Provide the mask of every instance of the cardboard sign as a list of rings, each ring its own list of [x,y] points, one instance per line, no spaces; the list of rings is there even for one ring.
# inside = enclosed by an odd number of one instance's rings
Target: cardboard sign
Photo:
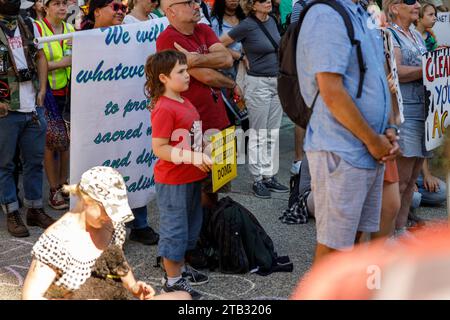
[[[212,144],[212,159],[213,163],[212,172],[212,176],[213,192],[215,192],[227,183],[237,177],[236,145],[235,140],[235,127],[233,126],[212,136],[211,142]]]
[[[446,13],[438,13],[437,16],[437,21],[433,28],[433,32],[435,33],[438,45],[441,46],[450,46],[450,13],[448,12]]]
[[[444,134],[449,122],[447,117],[450,109],[450,48],[448,48],[426,53],[422,58],[423,74],[423,78],[425,93],[425,108],[426,112],[425,133],[425,144],[427,150],[431,150],[441,145],[444,139]]]
[[[397,65],[394,52],[394,47],[391,32],[383,30],[384,48],[386,60],[386,69],[387,74],[392,74],[395,84],[397,91],[396,95],[397,103],[397,108],[393,108],[393,110],[396,122],[398,125],[404,122],[403,107],[403,100],[399,84],[398,72]]]

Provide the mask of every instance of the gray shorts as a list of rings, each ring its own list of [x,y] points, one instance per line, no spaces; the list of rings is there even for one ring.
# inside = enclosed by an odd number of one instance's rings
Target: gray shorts
[[[334,153],[321,151],[319,152],[307,152],[311,176],[311,183],[314,200],[317,235],[317,242],[330,248],[341,250],[351,249],[353,247],[357,231],[366,232],[375,232],[379,230],[384,170],[384,166],[380,165],[375,169],[361,169],[352,166]]]

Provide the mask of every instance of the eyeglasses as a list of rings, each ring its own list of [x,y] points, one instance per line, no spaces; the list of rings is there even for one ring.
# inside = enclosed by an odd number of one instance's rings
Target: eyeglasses
[[[113,9],[114,12],[118,12],[119,10],[126,14],[128,7],[128,6],[124,4],[116,2],[112,2],[107,5],[104,7],[109,6]]]
[[[170,5],[168,6],[171,7],[174,5],[181,4],[190,4],[188,5],[192,8],[194,8],[195,3],[196,4],[200,6],[201,4],[201,0],[186,0],[188,1],[177,2]]]
[[[269,0],[257,0],[258,3],[264,3],[268,1],[271,1]]]
[[[403,3],[407,5],[413,5],[418,1],[416,0],[402,0],[402,4]]]

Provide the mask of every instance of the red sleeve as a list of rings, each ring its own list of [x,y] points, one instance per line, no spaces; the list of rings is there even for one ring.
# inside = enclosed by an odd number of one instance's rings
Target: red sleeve
[[[197,25],[201,28],[201,31],[204,35],[205,41],[208,48],[217,43],[220,43],[220,41],[217,36],[214,32],[208,25],[201,23]]]
[[[175,118],[173,113],[162,105],[157,104],[151,113],[152,135],[153,138],[169,138],[170,140],[172,134],[174,130],[175,122]]]
[[[42,29],[39,23],[35,22],[34,23],[35,25],[38,30],[40,36],[42,37],[42,32],[43,34]]]
[[[171,31],[170,27],[167,28],[161,33],[157,39],[156,44],[156,46],[157,52],[170,49],[175,49],[174,44],[176,36],[176,33]]]

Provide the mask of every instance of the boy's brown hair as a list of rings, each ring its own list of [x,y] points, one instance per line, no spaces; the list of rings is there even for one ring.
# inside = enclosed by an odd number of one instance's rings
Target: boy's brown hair
[[[146,62],[145,67],[146,80],[145,87],[145,94],[147,98],[151,99],[149,107],[150,111],[153,109],[158,99],[163,95],[165,91],[165,87],[163,83],[159,80],[159,75],[162,74],[169,76],[171,72],[175,66],[177,62],[180,64],[187,64],[187,59],[185,54],[178,51],[172,50],[165,50],[149,56]]]

